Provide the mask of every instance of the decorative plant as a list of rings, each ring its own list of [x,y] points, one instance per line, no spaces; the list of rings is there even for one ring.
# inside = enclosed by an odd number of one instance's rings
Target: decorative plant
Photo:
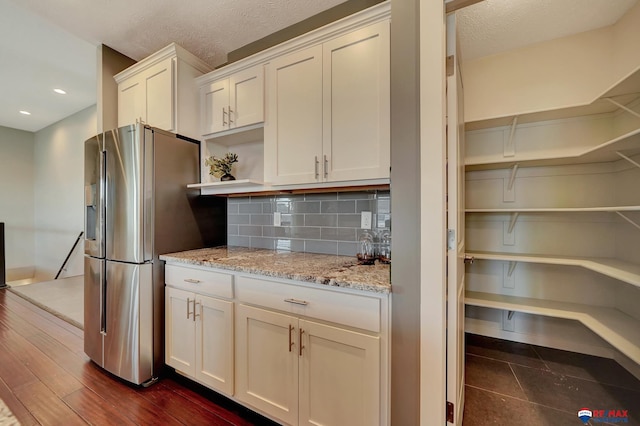
[[[219,178],[221,178],[226,175],[230,175],[232,167],[232,164],[238,162],[238,156],[234,153],[229,152],[223,157],[219,158],[215,156],[211,156],[205,160],[205,165],[210,167],[210,171],[209,174]]]

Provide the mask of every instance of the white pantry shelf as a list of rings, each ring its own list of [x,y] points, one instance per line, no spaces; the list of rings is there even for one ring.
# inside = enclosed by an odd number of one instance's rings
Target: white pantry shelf
[[[640,287],[640,266],[631,263],[609,258],[586,258],[562,256],[544,255],[519,254],[492,252],[467,252],[466,254],[477,260],[485,260],[519,262],[545,264],[583,267],[584,268],[621,281]]]
[[[573,212],[617,212],[640,211],[640,206],[604,206],[600,207],[579,207],[557,208],[516,208],[518,207],[510,208],[470,208],[465,210],[466,213],[549,213],[558,212],[562,213],[564,212],[568,213]]]
[[[520,312],[532,314],[579,321],[636,363],[640,363],[640,321],[616,309],[604,307],[530,298],[510,296],[480,292],[467,291],[465,295],[465,304],[474,306]]]
[[[555,153],[550,153],[546,155],[528,155],[505,157],[501,155],[483,156],[465,160],[465,167],[467,171],[485,170],[509,168],[516,164],[525,167],[550,166],[558,165],[579,164],[616,161],[624,158],[621,154],[627,157],[631,157],[640,153],[640,127],[594,147],[565,151],[561,154]]]

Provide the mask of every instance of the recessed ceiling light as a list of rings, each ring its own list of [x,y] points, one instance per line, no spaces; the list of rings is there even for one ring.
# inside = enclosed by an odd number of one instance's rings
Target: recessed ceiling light
[[[27,111],[23,110],[20,110],[19,112],[24,115],[31,115],[31,113]]]
[[[65,91],[61,89],[57,88],[53,90],[55,91],[53,92],[59,93],[57,94],[62,94],[62,95],[66,94],[66,91]]]

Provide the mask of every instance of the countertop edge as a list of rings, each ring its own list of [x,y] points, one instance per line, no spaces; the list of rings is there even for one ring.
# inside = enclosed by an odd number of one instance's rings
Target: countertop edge
[[[282,273],[262,269],[231,265],[208,261],[196,260],[173,256],[171,254],[159,255],[160,260],[171,263],[207,267],[236,272],[252,274],[266,277],[287,279],[326,286],[357,290],[386,295],[391,294],[391,283],[387,286],[383,286],[375,284],[338,280],[330,278],[300,274],[292,274]]]

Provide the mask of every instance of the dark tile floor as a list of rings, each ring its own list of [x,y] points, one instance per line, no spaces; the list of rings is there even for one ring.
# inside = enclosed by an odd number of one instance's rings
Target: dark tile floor
[[[579,409],[605,410],[605,418],[610,410],[627,410],[617,412],[617,417],[608,422],[596,421],[597,412],[587,424],[592,425],[615,424],[640,425],[640,381],[613,360],[470,334],[466,335],[465,393],[464,426],[507,425],[532,426],[576,426],[585,425],[577,416]]]

